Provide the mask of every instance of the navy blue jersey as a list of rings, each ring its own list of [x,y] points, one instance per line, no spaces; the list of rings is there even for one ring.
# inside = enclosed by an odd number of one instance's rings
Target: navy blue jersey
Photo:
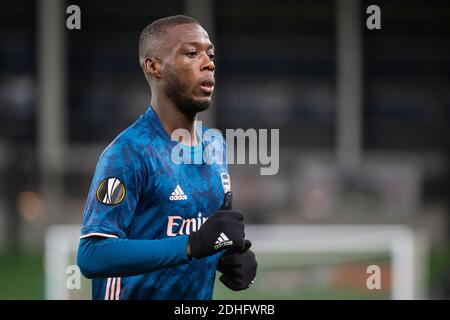
[[[181,146],[176,141],[172,141],[152,107],[151,107],[132,125],[124,131],[104,150],[99,159],[87,199],[84,211],[81,233],[81,238],[92,236],[115,237],[127,239],[163,239],[169,237],[185,236],[199,229],[206,219],[222,205],[224,194],[230,188],[226,158],[225,145],[222,138],[203,139],[196,147],[181,147],[182,158],[194,160],[189,164],[173,161],[173,150]],[[201,259],[195,259],[185,264],[135,276],[108,278],[96,278],[92,280],[92,291],[93,299],[212,299],[216,268],[220,254]],[[224,161],[205,161],[211,154],[220,149],[224,152],[216,154]],[[204,136],[206,128],[197,131],[199,136]]]

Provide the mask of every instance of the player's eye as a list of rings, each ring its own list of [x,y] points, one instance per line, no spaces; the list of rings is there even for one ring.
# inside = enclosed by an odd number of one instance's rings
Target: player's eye
[[[191,51],[186,53],[185,53],[188,57],[193,58],[197,56],[197,52],[195,51]]]
[[[208,55],[211,61],[213,61],[215,56],[215,54],[210,54]]]

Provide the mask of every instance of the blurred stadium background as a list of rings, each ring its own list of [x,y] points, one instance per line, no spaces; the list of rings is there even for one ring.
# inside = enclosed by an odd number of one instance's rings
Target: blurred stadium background
[[[280,170],[276,176],[261,176],[257,165],[234,165],[230,167],[236,206],[244,212],[255,238],[255,250],[259,251],[260,270],[256,288],[238,294],[227,291],[218,283],[215,298],[288,299],[365,299],[396,298],[396,278],[411,271],[418,289],[407,298],[450,299],[449,203],[450,153],[450,3],[446,1],[341,1],[337,0],[241,1],[176,0],[172,1],[102,1],[17,0],[0,3],[0,231],[0,299],[52,299],[50,287],[64,287],[67,276],[63,263],[74,264],[74,253],[67,249],[78,239],[69,232],[80,224],[85,199],[98,156],[104,147],[148,107],[150,93],[138,64],[137,43],[142,28],[157,17],[183,13],[198,19],[209,33],[217,49],[217,88],[213,108],[202,116],[208,126],[221,129],[232,128],[280,129]],[[366,9],[371,3],[381,7],[382,30],[368,30]],[[67,30],[66,9],[71,3],[81,7],[81,30]],[[382,290],[368,290],[366,267],[374,264],[381,267]],[[66,298],[82,299],[89,296],[89,283],[83,279],[81,290],[72,290]],[[63,267],[48,264],[55,253],[54,245],[63,245],[71,242],[56,259]],[[62,225],[71,227],[55,238],[53,231]],[[406,269],[394,269],[403,262]]]

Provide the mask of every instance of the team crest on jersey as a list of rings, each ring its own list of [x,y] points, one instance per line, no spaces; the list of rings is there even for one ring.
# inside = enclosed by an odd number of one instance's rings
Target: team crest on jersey
[[[221,178],[222,186],[225,194],[230,191],[231,191],[231,186],[230,177],[228,173],[224,172],[222,172],[220,176]]]
[[[112,178],[107,178],[102,181],[98,187],[96,192],[96,196],[99,201],[104,204],[111,205],[116,205],[120,203],[124,199],[126,191],[124,184],[117,178],[111,177]]]

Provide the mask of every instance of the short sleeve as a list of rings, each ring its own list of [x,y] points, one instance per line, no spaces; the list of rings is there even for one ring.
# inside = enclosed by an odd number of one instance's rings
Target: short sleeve
[[[128,229],[130,225],[142,192],[147,180],[147,172],[145,164],[141,155],[133,149],[129,143],[113,142],[101,155],[97,164],[95,172],[89,191],[84,209],[82,226],[81,231],[81,238],[98,235],[98,236],[126,238]]]

